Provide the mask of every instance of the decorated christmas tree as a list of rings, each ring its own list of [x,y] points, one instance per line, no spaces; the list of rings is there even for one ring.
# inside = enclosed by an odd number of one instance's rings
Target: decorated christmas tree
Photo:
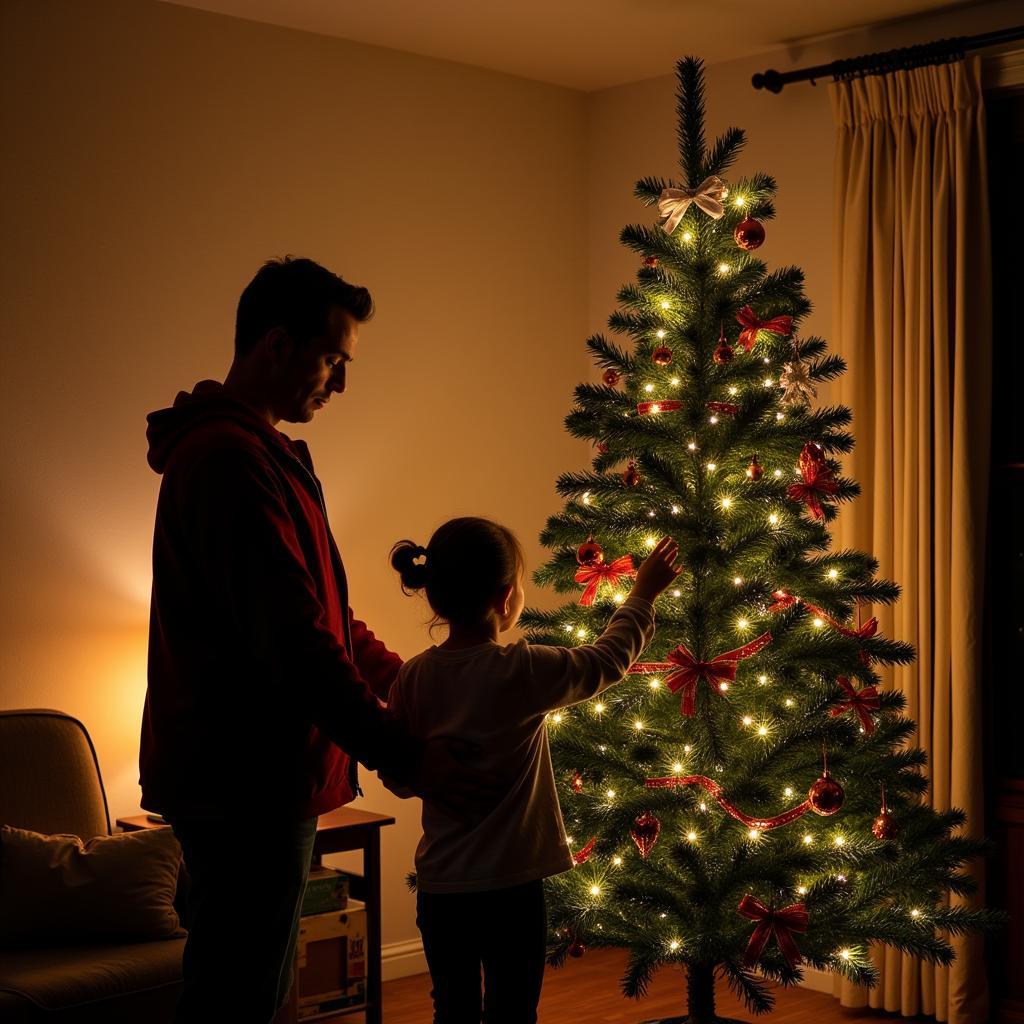
[[[596,445],[592,472],[565,474],[557,483],[566,507],[548,521],[541,540],[553,553],[534,578],[573,598],[554,612],[528,611],[523,620],[535,643],[584,643],[597,636],[627,591],[636,564],[664,533],[678,540],[684,572],[658,602],[656,639],[625,681],[592,701],[549,716],[549,735],[576,867],[548,883],[552,964],[605,945],[630,951],[623,992],[639,997],[659,967],[682,967],[687,975],[688,1014],[673,1021],[715,1022],[715,978],[725,979],[755,1013],[772,1009],[769,979],[794,985],[805,963],[870,986],[876,980],[868,945],[877,941],[941,965],[954,958],[948,936],[986,926],[995,915],[950,904],[948,896],[973,890],[963,866],[983,845],[961,834],[962,811],[936,812],[920,800],[928,785],[901,693],[880,688],[877,667],[911,662],[912,646],[879,634],[869,606],[898,600],[899,587],[881,578],[871,554],[833,548],[829,529],[840,503],[857,498],[859,486],[842,474],[841,456],[854,446],[849,408],[817,405],[817,385],[844,372],[844,360],[799,328],[810,311],[799,268],[768,269],[757,254],[773,211],[774,180],[764,173],[729,182],[724,176],[744,145],[743,131],[732,127],[710,146],[705,142],[703,65],[692,57],[678,64],[680,185],[652,177],[637,182],[636,197],[661,215],[656,224],[626,227],[620,238],[638,257],[636,281],[623,287],[608,326],[626,345],[596,335],[587,341],[604,383],[579,385],[567,424],[571,433]]]

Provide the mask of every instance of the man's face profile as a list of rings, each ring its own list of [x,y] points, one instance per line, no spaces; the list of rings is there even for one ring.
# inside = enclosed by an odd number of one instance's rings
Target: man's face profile
[[[282,363],[279,381],[279,409],[281,419],[294,423],[309,422],[317,411],[325,406],[333,394],[343,393],[346,386],[347,365],[354,359],[358,337],[359,323],[341,307],[333,307],[328,316],[326,332],[309,340],[305,345],[297,346],[292,342],[288,353]]]

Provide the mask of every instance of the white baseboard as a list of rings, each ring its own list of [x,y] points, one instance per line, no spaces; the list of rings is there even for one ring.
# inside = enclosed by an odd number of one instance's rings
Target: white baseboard
[[[428,972],[421,939],[414,939],[405,941],[386,944],[382,946],[382,980],[387,981]]]
[[[803,972],[803,980],[800,986],[816,991],[831,994],[833,990],[833,975],[831,972],[819,970],[814,968],[805,968]]]

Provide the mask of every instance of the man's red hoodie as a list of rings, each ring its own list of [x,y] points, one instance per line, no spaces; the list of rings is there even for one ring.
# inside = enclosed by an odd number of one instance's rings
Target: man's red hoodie
[[[148,685],[142,727],[140,765],[143,807],[171,816],[214,816],[244,809],[302,819],[348,803],[357,789],[354,760],[408,780],[420,747],[390,723],[373,693],[385,697],[401,663],[349,610],[345,570],[329,529],[321,491],[305,443],[287,438],[213,381],[205,381],[148,417],[149,465],[163,476],[155,524]]]

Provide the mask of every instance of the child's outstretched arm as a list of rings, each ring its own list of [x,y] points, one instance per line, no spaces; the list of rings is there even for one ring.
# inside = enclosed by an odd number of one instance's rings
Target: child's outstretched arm
[[[573,648],[533,645],[527,647],[531,664],[528,686],[531,710],[538,713],[584,701],[621,680],[654,635],[654,601],[673,581],[681,570],[676,564],[678,545],[670,538],[664,537],[641,565],[629,597],[615,612],[601,636],[593,643]]]

